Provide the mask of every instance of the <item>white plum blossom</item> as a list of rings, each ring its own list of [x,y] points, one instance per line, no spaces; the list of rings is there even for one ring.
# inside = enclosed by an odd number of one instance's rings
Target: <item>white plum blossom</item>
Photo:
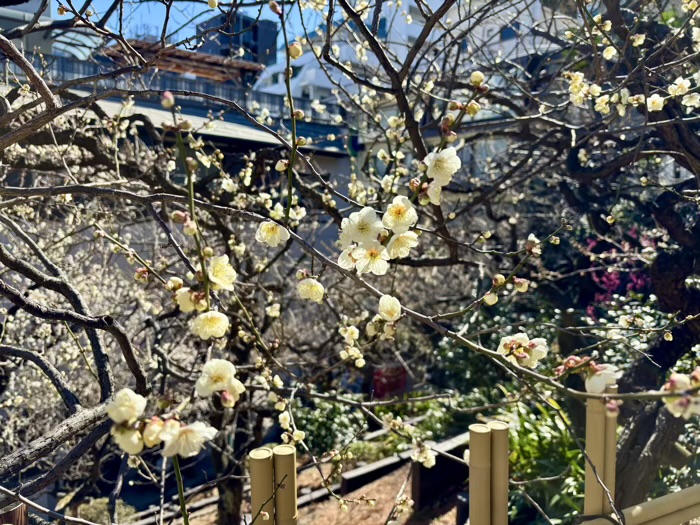
[[[368,273],[372,273],[376,275],[384,275],[388,271],[389,265],[388,261],[390,257],[388,252],[384,246],[378,241],[373,241],[359,246],[354,249],[351,255],[356,261],[355,266],[359,274]]]
[[[344,219],[341,224],[342,231],[341,234],[341,243],[346,247],[351,243],[366,243],[376,241],[380,233],[384,231],[384,227],[375,210],[369,207],[364,207],[362,210],[352,213],[347,220]]]
[[[352,256],[352,252],[357,246],[356,244],[352,244],[342,251],[338,259],[338,265],[342,268],[348,270],[355,268],[356,260]]]
[[[620,377],[621,373],[615,365],[609,364],[591,364],[585,380],[585,387],[587,392],[594,393],[602,393],[606,391],[607,386],[616,384],[618,378]]]
[[[422,442],[414,441],[414,450],[411,458],[414,462],[418,462],[422,464],[425,468],[431,468],[435,465],[436,461],[436,454],[429,446]]]
[[[114,441],[120,449],[130,455],[138,455],[144,448],[144,442],[140,431],[132,428],[120,426],[114,426],[111,432]]]
[[[278,417],[278,421],[280,425],[283,430],[289,430],[291,427],[291,417],[289,413],[285,411],[285,412],[280,413]]]
[[[128,388],[123,388],[117,392],[113,401],[106,408],[108,416],[116,423],[129,423],[134,421],[142,415],[146,407],[147,402],[146,398],[134,392]]]
[[[430,203],[434,205],[440,205],[442,196],[442,185],[438,184],[436,180],[429,183],[426,193]]]
[[[165,423],[160,417],[154,417],[149,421],[147,422],[142,434],[144,444],[148,447],[152,447],[156,446],[162,442],[161,433],[164,427]]]
[[[221,255],[210,259],[208,266],[208,278],[213,285],[214,289],[233,290],[233,284],[237,277],[237,273],[233,267],[229,264],[229,259],[228,255]]]
[[[196,456],[201,450],[206,442],[214,438],[217,433],[216,429],[202,422],[196,422],[189,425],[180,426],[172,432],[164,433],[160,433],[165,444],[162,453],[164,457],[171,457],[177,455],[186,458]]]
[[[685,95],[681,101],[682,105],[686,106],[686,111],[689,112],[694,108],[700,107],[700,94],[695,93]]]
[[[654,94],[646,99],[647,108],[649,112],[662,111],[665,103],[664,98],[658,94]]]
[[[191,329],[194,334],[205,340],[212,338],[218,338],[223,337],[227,330],[229,325],[228,317],[223,313],[215,311],[210,311],[199,314],[192,322]]]
[[[668,91],[671,96],[679,96],[687,94],[691,87],[691,83],[689,79],[680,76],[668,87]]]
[[[266,244],[271,247],[275,247],[286,242],[290,238],[290,234],[287,229],[273,221],[263,221],[258,228],[255,237],[256,241]]]
[[[344,326],[339,329],[339,333],[344,339],[345,343],[349,345],[353,345],[359,338],[360,334],[358,328],[354,326]]]
[[[265,308],[265,314],[270,317],[273,318],[279,318],[281,314],[281,305],[278,303],[273,303]]]
[[[393,235],[386,246],[390,259],[402,258],[407,257],[410,253],[411,248],[418,246],[418,235],[412,231],[408,231],[404,233]]]
[[[440,186],[445,186],[449,184],[453,176],[461,168],[461,161],[454,147],[449,147],[439,151],[435,151],[428,154],[423,161],[427,168],[426,174],[428,178],[432,179]]]
[[[236,401],[245,390],[245,386],[236,378],[236,367],[230,362],[223,359],[210,359],[203,367],[200,375],[195,384],[195,390],[198,396],[203,397],[207,397],[216,392],[227,391],[234,396]]]
[[[325,290],[322,284],[317,279],[312,278],[301,279],[297,285],[297,290],[301,299],[304,299],[319,303],[323,301]]]
[[[602,55],[605,60],[612,60],[618,53],[615,47],[613,46],[607,46],[603,51]]]
[[[540,360],[544,358],[548,352],[548,346],[546,340],[542,338],[537,338],[530,340],[527,334],[521,332],[512,336],[506,336],[501,339],[497,352],[498,353],[506,356],[509,361],[520,366],[530,368],[534,368]]]
[[[378,312],[382,319],[389,322],[395,322],[401,317],[402,311],[401,305],[398,299],[390,295],[384,295],[379,299]]]
[[[388,207],[382,218],[383,226],[391,230],[396,234],[401,234],[406,232],[417,223],[418,217],[416,210],[410,200],[404,196],[396,196]]]
[[[186,287],[182,287],[175,292],[175,300],[179,308],[183,313],[187,313],[191,312],[195,310],[195,304],[192,300],[190,289]]]

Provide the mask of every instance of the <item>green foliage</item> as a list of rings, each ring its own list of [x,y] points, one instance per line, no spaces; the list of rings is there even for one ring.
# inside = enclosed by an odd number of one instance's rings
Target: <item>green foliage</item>
[[[380,418],[387,414],[391,414],[395,417],[401,417],[404,422],[420,416],[421,420],[414,425],[418,431],[418,435],[424,439],[440,440],[450,434],[451,424],[454,420],[452,412],[450,409],[449,402],[443,399],[436,399],[432,400],[417,402],[410,402],[382,407],[375,408],[375,414]],[[427,392],[416,392],[414,396],[425,396]]]
[[[550,407],[536,402],[530,406],[519,403],[502,415],[509,419],[512,427],[510,444],[511,448],[510,462],[512,479],[523,481],[533,481],[522,487],[540,506],[551,519],[553,523],[560,523],[563,519],[572,517],[581,510],[583,498],[584,457],[569,430],[570,424],[567,417],[553,399]],[[518,491],[514,490],[511,497],[511,523],[515,525],[520,524],[546,523]],[[536,481],[540,478],[554,478],[550,481]]]
[[[400,451],[403,447],[403,440],[399,440],[393,435],[387,434],[387,438],[380,441],[365,441],[359,440],[352,443],[347,450],[352,453],[353,463],[359,462],[372,463],[393,455]]]
[[[108,506],[108,497],[92,499],[89,503],[84,503],[79,506],[79,514],[80,518],[96,523],[111,523]],[[120,522],[128,522],[128,519],[136,513],[136,509],[120,500],[117,500],[117,514]]]
[[[305,442],[313,454],[323,454],[335,448],[343,448],[356,436],[365,425],[364,418],[353,408],[344,404],[316,400],[310,405],[299,405],[294,408],[294,417],[297,428],[306,432]]]

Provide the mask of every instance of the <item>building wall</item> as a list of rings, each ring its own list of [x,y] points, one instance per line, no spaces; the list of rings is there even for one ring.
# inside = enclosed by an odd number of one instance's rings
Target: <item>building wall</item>
[[[230,36],[220,34],[214,31],[204,36],[202,40],[201,52],[222,56],[231,56],[258,63],[269,65],[276,63],[276,47],[278,28],[276,22],[269,20],[258,20],[240,13],[231,19],[231,23],[223,29],[228,33],[234,33]],[[216,28],[226,25],[227,15],[221,15],[212,18],[196,26],[199,33],[209,29]],[[242,48],[243,54],[238,54]]]
[[[31,21],[40,4],[40,0],[31,0],[29,3],[8,8],[4,7],[0,7],[0,30],[4,31],[9,30],[25,25]],[[22,38],[13,40],[13,43],[21,50],[28,52],[38,49],[43,53],[51,53],[52,50],[51,41],[46,39],[43,32],[35,32]],[[50,6],[45,13],[50,14],[51,10]],[[50,20],[47,16],[41,19]]]

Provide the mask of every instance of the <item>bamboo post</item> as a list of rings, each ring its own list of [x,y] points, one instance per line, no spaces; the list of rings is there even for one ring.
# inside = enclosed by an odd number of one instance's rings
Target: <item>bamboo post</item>
[[[264,511],[269,516],[268,523],[273,523],[274,507],[274,485],[273,462],[273,454],[271,449],[267,448],[258,448],[253,450],[249,454],[249,465],[251,485],[251,516],[254,523],[260,523],[263,521],[260,517]]]
[[[604,407],[605,419],[604,446],[604,455],[602,479],[605,486],[609,490],[613,503],[615,499],[616,474],[617,428],[617,413],[611,414]],[[608,514],[612,512],[612,508],[610,501],[604,491],[602,497],[603,514]],[[607,387],[606,392],[610,394],[616,394],[618,389],[617,385],[612,385]]]
[[[297,525],[298,514],[297,511],[297,490],[296,467],[296,448],[292,445],[280,445],[273,448],[274,462],[275,496],[275,525]]]
[[[14,502],[5,507],[0,510],[0,524],[15,525],[29,525],[28,508],[24,503],[18,502]]]
[[[603,497],[604,491],[593,470],[590,463],[594,465],[599,478],[603,480],[604,471],[605,411],[605,407],[603,401],[599,399],[587,399],[586,406],[585,451],[588,458],[585,464],[584,509],[585,515],[595,515],[603,513]]]
[[[696,485],[677,492],[673,493],[633,506],[622,511],[626,525],[647,525],[653,523],[656,525],[661,525],[665,522],[660,521],[671,515],[681,511],[685,511],[692,512],[688,509],[695,508],[700,509],[700,485]],[[585,525],[610,525],[610,520],[606,518],[599,518],[585,522]],[[681,523],[688,520],[682,520],[675,523]]]
[[[491,525],[508,525],[509,468],[509,441],[508,436],[509,428],[507,423],[496,421],[490,421],[487,426],[489,427],[491,436]]]
[[[469,428],[470,437],[469,470],[469,525],[491,525],[491,429],[485,424],[471,424]]]
[[[645,521],[642,525],[680,525],[700,516],[700,504],[696,505],[692,505],[649,521]]]

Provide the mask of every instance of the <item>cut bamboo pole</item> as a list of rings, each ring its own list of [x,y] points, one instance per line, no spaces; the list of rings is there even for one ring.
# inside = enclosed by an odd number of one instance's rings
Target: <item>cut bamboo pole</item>
[[[249,463],[251,486],[251,515],[255,525],[264,521],[261,517],[263,513],[267,513],[268,517],[268,523],[273,523],[274,507],[274,485],[273,462],[273,454],[271,449],[267,448],[258,448],[251,451],[249,455]]]
[[[29,525],[28,508],[24,503],[14,502],[0,510],[0,524],[15,525]]]
[[[296,448],[292,445],[280,445],[273,448],[274,462],[275,496],[275,525],[297,525],[298,514],[297,511],[297,490],[296,467]]]
[[[491,525],[491,429],[485,424],[471,424],[469,428],[470,437],[469,450],[469,525]]]
[[[605,419],[604,448],[604,455],[602,479],[610,493],[613,503],[615,499],[616,467],[617,435],[616,436],[617,427],[617,414],[611,414],[604,407]],[[604,491],[602,497],[603,514],[608,514],[612,512],[612,508],[610,501]],[[612,385],[607,387],[606,392],[610,394],[616,394],[618,389],[617,385]]]
[[[508,525],[509,465],[509,444],[508,433],[509,429],[508,424],[498,421],[493,421],[488,423],[491,436],[491,525]]]
[[[598,399],[587,399],[586,405],[585,450],[589,460],[594,466],[599,477],[603,480],[604,466],[605,408],[603,401]],[[603,489],[596,476],[590,463],[586,460],[585,467],[584,508],[584,515],[595,515],[603,513]]]
[[[665,515],[655,519],[644,522],[642,525],[680,525],[700,516],[700,503]]]
[[[626,525],[647,525],[647,523],[657,519],[662,518],[670,514],[693,507],[700,506],[700,485],[696,485],[686,489],[645,502],[623,510]],[[609,519],[603,518],[599,518],[585,522],[585,525],[610,525]]]

